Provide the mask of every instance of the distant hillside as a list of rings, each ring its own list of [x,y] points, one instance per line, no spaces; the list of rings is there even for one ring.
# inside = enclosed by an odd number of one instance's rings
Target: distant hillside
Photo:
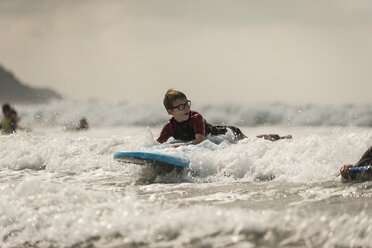
[[[13,103],[40,103],[49,101],[53,99],[60,99],[63,97],[52,90],[44,88],[33,88],[25,85],[21,82],[10,72],[6,70],[0,65],[0,105],[6,102]]]

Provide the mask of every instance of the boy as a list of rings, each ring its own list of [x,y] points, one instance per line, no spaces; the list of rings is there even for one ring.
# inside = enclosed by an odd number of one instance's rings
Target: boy
[[[350,173],[349,168],[354,167],[358,167],[371,165],[372,167],[372,145],[363,155],[361,158],[355,165],[351,164],[343,165],[340,170],[341,176],[345,179],[350,179],[348,180],[355,179],[356,179],[356,174],[355,172],[351,172]]]
[[[163,128],[157,141],[160,143],[165,143],[171,136],[178,140],[186,141],[187,143],[177,145],[177,146],[184,145],[195,145],[200,143],[205,140],[206,135],[210,134],[213,135],[220,135],[226,133],[228,128],[232,131],[238,141],[239,140],[246,138],[239,128],[231,126],[214,126],[210,124],[204,119],[202,115],[197,112],[190,109],[191,101],[187,99],[186,95],[179,91],[170,88],[166,93],[163,102],[168,114],[172,116]],[[280,138],[280,135],[260,135],[256,137],[267,139],[273,141],[286,138],[287,139],[292,138],[291,134]]]

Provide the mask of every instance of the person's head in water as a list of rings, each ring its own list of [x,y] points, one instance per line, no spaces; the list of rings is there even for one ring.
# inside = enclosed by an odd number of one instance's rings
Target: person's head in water
[[[11,108],[9,104],[3,104],[2,109],[4,116],[9,117],[9,116],[11,113]]]
[[[182,92],[171,88],[166,93],[164,97],[163,103],[169,115],[172,115],[176,121],[181,122],[186,121],[190,118],[189,117],[191,102],[187,99],[186,95]]]
[[[87,130],[88,128],[88,122],[86,118],[81,118],[79,122],[79,125],[78,129],[81,130]]]

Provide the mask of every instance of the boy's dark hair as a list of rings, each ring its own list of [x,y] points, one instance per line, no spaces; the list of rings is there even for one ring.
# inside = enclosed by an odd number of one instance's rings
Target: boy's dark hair
[[[179,99],[184,100],[184,99],[186,100],[187,98],[185,94],[179,91],[172,88],[170,90],[169,88],[164,97],[163,103],[166,109],[171,109],[174,107],[173,104],[173,103]]]
[[[3,112],[8,111],[12,110],[11,109],[10,105],[6,103],[4,104],[3,104],[2,108]]]

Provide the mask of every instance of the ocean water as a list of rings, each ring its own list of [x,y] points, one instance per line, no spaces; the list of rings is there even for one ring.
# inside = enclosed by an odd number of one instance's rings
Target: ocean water
[[[355,163],[372,143],[371,114],[366,106],[349,106],[348,111],[341,107],[325,108],[311,106],[299,113],[288,109],[298,110],[298,106],[270,105],[235,109],[235,104],[220,111],[227,119],[218,119],[218,107],[204,106],[197,108],[212,124],[234,122],[249,138],[234,144],[230,143],[230,134],[226,135],[220,143],[216,144],[208,140],[197,146],[173,148],[163,148],[165,152],[176,155],[187,153],[191,161],[190,168],[179,174],[173,173],[163,176],[153,175],[151,170],[137,165],[119,163],[113,159],[113,152],[121,150],[132,150],[155,145],[155,140],[161,129],[161,122],[168,118],[161,107],[148,104],[134,105],[123,103],[109,104],[92,100],[87,102],[67,100],[46,105],[24,106],[15,106],[21,118],[22,125],[31,129],[0,137],[0,247],[372,247],[372,182],[342,183],[338,174],[340,166],[347,163]],[[264,133],[293,134],[293,140],[283,140],[272,142],[255,138],[255,135]],[[90,126],[88,131],[67,131],[83,116],[88,119]],[[249,110],[255,110],[256,115],[248,115]],[[253,121],[259,115],[267,117]],[[325,117],[320,122],[322,113]]]

